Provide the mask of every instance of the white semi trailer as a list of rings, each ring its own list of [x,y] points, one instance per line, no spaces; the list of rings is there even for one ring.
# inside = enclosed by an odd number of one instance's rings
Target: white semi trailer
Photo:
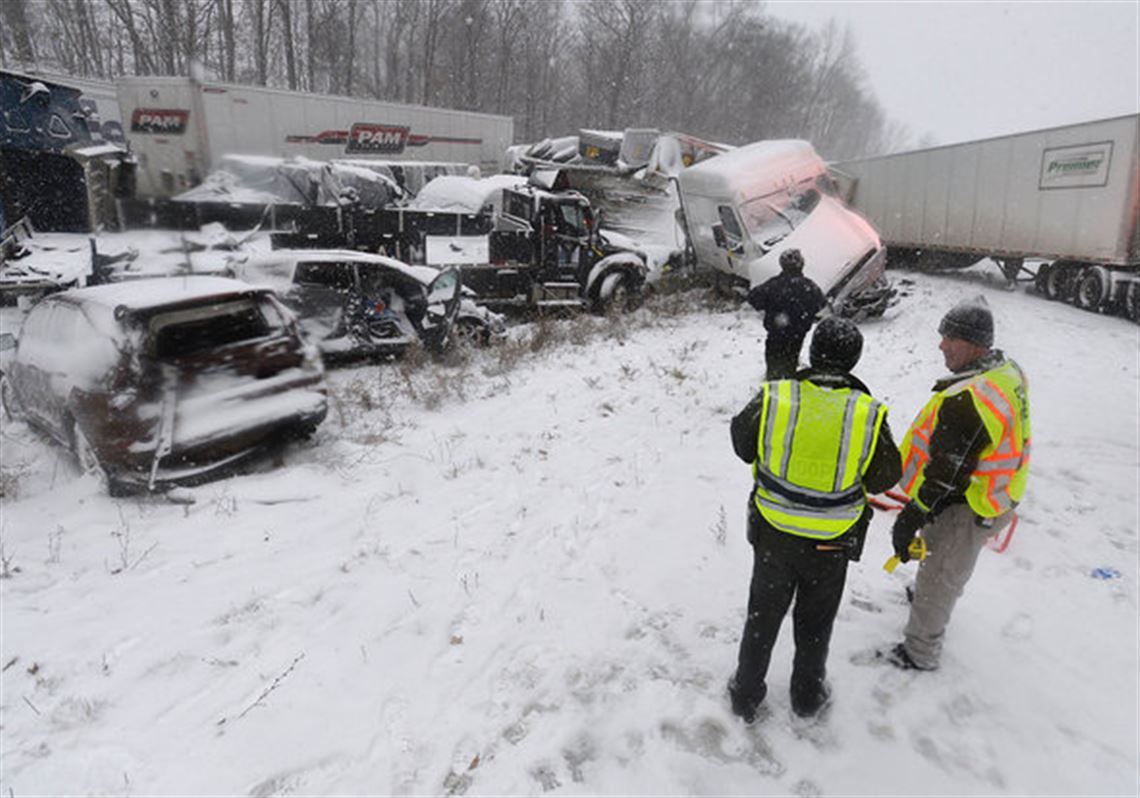
[[[118,98],[127,137],[139,160],[138,192],[141,196],[168,197],[194,187],[226,155],[303,156],[314,160],[351,159],[463,163],[477,165],[486,172],[497,171],[505,149],[513,143],[513,118],[505,116],[195,80],[177,77],[126,77],[117,82]]]
[[[888,263],[937,268],[968,266],[987,256],[997,262],[1011,281],[1026,272],[1043,295],[1095,311],[1118,311],[1140,322],[1140,144],[1140,115],[1126,116],[835,164],[832,169],[852,178],[850,203],[874,223],[889,251]],[[1026,260],[1045,261],[1032,272],[1024,266]]]

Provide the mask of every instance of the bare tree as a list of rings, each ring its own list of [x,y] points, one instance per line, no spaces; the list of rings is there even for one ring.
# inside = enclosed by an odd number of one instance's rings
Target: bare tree
[[[244,4],[247,20],[249,34],[252,40],[253,50],[253,81],[258,85],[267,85],[269,76],[269,62],[270,42],[272,31],[272,23],[273,9],[268,0],[244,0]]]
[[[221,46],[220,67],[221,80],[231,82],[236,79],[236,27],[233,0],[215,0],[218,17],[218,28]]]
[[[296,59],[295,31],[293,27],[292,8],[292,0],[277,0],[277,7],[279,14],[282,46],[284,53],[286,69],[286,85],[291,90],[298,90],[298,77]]]
[[[347,0],[348,17],[347,22],[347,43],[344,73],[343,94],[351,96],[352,94],[354,77],[356,48],[355,43],[355,34],[357,23],[357,0]]]
[[[861,69],[852,32],[831,24],[818,33],[764,15],[762,5],[748,0],[511,0],[0,0],[0,62],[91,76],[185,74],[199,61],[225,80],[448,106],[515,116],[518,137],[524,141],[572,133],[580,127],[653,125],[732,143],[783,137],[809,137],[821,152],[835,158],[895,150],[910,143],[911,132],[886,117]]]
[[[126,32],[132,47],[132,60],[135,74],[154,74],[156,70],[149,43],[154,40],[148,36],[144,36],[144,31],[135,14],[134,5],[130,0],[106,0],[107,4],[114,16],[123,27]]]
[[[493,25],[497,32],[496,72],[497,76],[494,105],[490,110],[503,114],[507,107],[507,99],[510,95],[513,75],[512,62],[517,41],[525,23],[526,0],[494,0],[491,9]]]
[[[34,48],[34,39],[29,19],[27,0],[4,0],[0,5],[0,17],[3,21],[5,32],[4,38],[9,39],[17,61],[25,65],[33,65],[36,60],[36,52]]]
[[[422,89],[418,100],[424,104],[430,104],[437,90],[435,83],[435,72],[437,53],[446,18],[452,9],[452,0],[421,0],[424,11],[424,21],[421,45],[421,59]]]

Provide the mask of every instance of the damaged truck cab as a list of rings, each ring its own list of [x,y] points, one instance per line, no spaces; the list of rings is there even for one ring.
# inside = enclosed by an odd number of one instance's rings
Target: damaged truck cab
[[[881,315],[892,293],[884,277],[885,251],[873,226],[839,200],[825,164],[807,141],[780,140],[753,143],[686,168],[678,175],[679,219],[689,241],[689,256],[700,266],[715,270],[746,290],[779,273],[778,255],[787,248],[799,248],[805,259],[804,274],[814,280],[826,294],[835,312],[850,316]]]
[[[611,241],[599,227],[599,220],[586,197],[573,189],[547,190],[530,184],[503,189],[502,208],[496,220],[496,229],[490,238],[490,263],[484,268],[474,267],[465,273],[472,288],[486,301],[500,300],[537,307],[584,306],[599,312],[628,305],[642,290],[648,270],[645,254],[626,249]]]

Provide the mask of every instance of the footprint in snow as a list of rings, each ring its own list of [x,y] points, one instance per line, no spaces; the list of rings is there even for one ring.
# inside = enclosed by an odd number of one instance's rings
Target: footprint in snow
[[[1034,630],[1034,622],[1032,617],[1027,614],[1022,612],[1016,614],[1002,626],[1001,632],[1004,637],[1011,640],[1027,640],[1032,638]]]

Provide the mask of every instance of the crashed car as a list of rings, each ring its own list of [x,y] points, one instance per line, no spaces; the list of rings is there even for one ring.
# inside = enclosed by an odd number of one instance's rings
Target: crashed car
[[[231,267],[240,279],[272,287],[298,316],[302,327],[328,359],[368,356],[395,356],[417,343],[430,351],[441,351],[456,340],[482,346],[506,334],[503,317],[476,304],[470,291],[463,289],[458,270],[409,265],[389,257],[347,250],[280,250],[233,261]]]
[[[316,348],[304,340],[293,316],[269,290],[226,278],[191,276],[141,280],[65,291],[48,296],[29,310],[0,378],[0,395],[7,417],[24,419],[72,450],[82,470],[99,476],[113,495],[197,482],[231,470],[241,461],[282,436],[309,436],[327,415],[327,394],[323,366]]]

